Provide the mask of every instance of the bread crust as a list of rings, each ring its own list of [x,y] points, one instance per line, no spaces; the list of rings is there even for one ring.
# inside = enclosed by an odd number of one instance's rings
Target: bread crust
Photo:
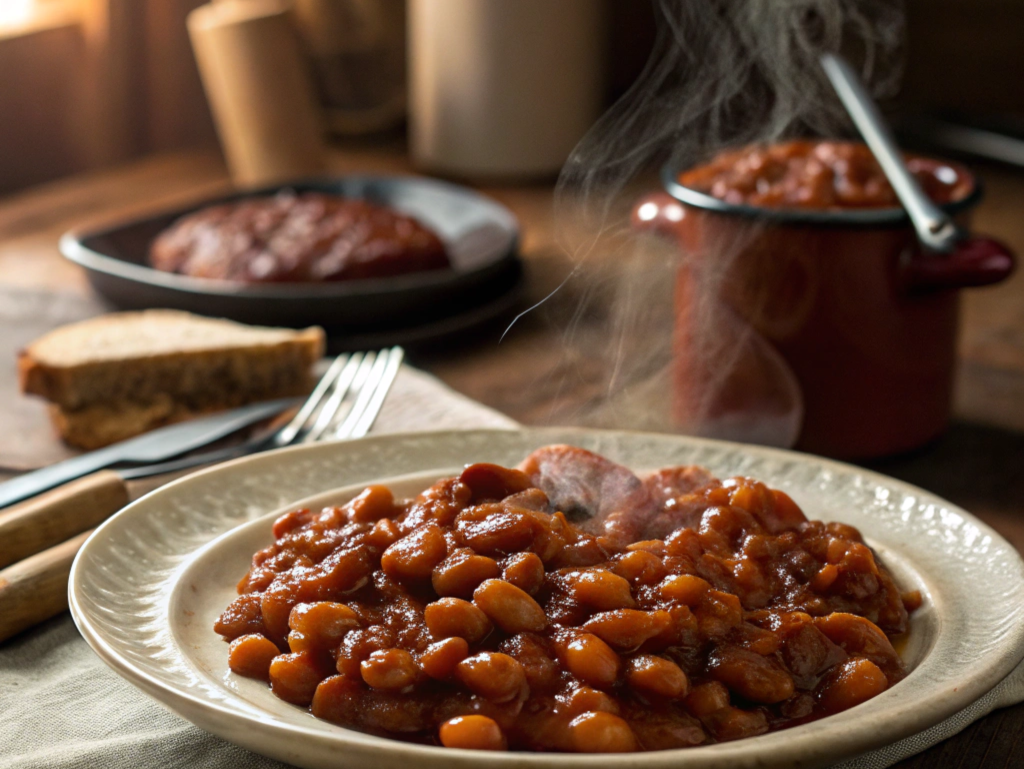
[[[273,396],[280,387],[290,388],[296,381],[308,382],[308,369],[325,353],[324,331],[317,326],[298,331],[246,326],[223,320],[211,320],[176,311],[155,310],[132,313],[117,313],[61,327],[30,344],[18,354],[19,383],[23,393],[38,395],[68,411],[121,399],[145,402],[158,395],[168,395],[194,403],[203,401],[203,393],[228,388]],[[147,325],[152,334],[154,325],[158,331],[187,328],[208,337],[221,331],[225,337],[225,344],[185,340],[178,349],[165,343],[163,349],[147,353],[136,349],[119,357],[117,339],[93,355],[80,349],[82,339],[123,336],[130,339],[134,329]],[[62,346],[76,346],[74,350],[61,350]]]

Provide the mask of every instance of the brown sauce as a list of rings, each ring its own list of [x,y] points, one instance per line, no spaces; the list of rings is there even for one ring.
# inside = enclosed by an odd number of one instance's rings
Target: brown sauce
[[[390,277],[402,274],[448,268],[450,264],[444,245],[437,235],[411,217],[368,201],[316,193],[282,193],[275,196],[250,198],[205,208],[181,218],[156,238],[150,249],[150,263],[155,269],[196,277],[252,283],[293,282],[325,282]]]

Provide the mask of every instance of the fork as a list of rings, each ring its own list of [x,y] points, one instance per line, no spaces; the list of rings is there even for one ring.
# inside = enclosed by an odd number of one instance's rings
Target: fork
[[[347,440],[365,436],[376,419],[404,358],[404,349],[396,346],[376,352],[359,352],[339,356],[333,360],[310,395],[288,423],[267,435],[257,436],[239,445],[201,453],[162,463],[115,469],[123,480],[132,480],[163,474],[175,473],[201,465],[211,464],[259,452],[323,440]]]
[[[2,563],[17,562],[0,571],[0,642],[67,609],[67,581],[73,559],[93,530],[83,531],[111,516],[125,503],[126,489],[119,494],[105,494],[97,481],[85,479],[0,512],[0,541],[7,557]],[[364,436],[372,426],[397,375],[405,353],[401,347],[342,355],[334,359],[291,421],[265,435],[257,436],[239,445],[200,453],[170,462],[114,469],[97,475],[124,488],[124,481],[174,473],[263,451],[319,441],[352,439]]]

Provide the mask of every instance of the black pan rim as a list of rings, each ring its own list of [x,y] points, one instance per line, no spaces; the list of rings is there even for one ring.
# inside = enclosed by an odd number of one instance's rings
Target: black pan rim
[[[83,228],[74,228],[60,237],[59,250],[66,259],[88,270],[170,291],[185,294],[260,300],[343,299],[355,297],[388,296],[409,291],[426,291],[483,275],[518,260],[520,229],[518,220],[510,210],[496,201],[467,187],[432,178],[400,174],[345,175],[309,177],[263,187],[238,190],[178,207],[157,210],[138,216]],[[177,218],[211,205],[289,190],[319,189],[342,180],[358,183],[371,183],[377,181],[399,181],[429,185],[474,198],[504,218],[511,236],[503,255],[475,269],[458,271],[450,269],[433,270],[385,278],[373,278],[327,283],[280,283],[256,285],[187,276],[162,271],[99,252],[85,245],[86,241],[161,218]]]

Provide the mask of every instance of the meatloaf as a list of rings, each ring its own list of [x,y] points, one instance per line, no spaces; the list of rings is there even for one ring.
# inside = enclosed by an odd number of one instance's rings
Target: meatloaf
[[[252,283],[291,282],[319,282],[386,277],[415,272],[448,268],[450,264],[444,245],[438,236],[411,217],[369,201],[318,193],[285,191],[273,196],[254,197],[208,207],[182,217],[157,237],[150,248],[150,263],[156,269],[196,277]]]

